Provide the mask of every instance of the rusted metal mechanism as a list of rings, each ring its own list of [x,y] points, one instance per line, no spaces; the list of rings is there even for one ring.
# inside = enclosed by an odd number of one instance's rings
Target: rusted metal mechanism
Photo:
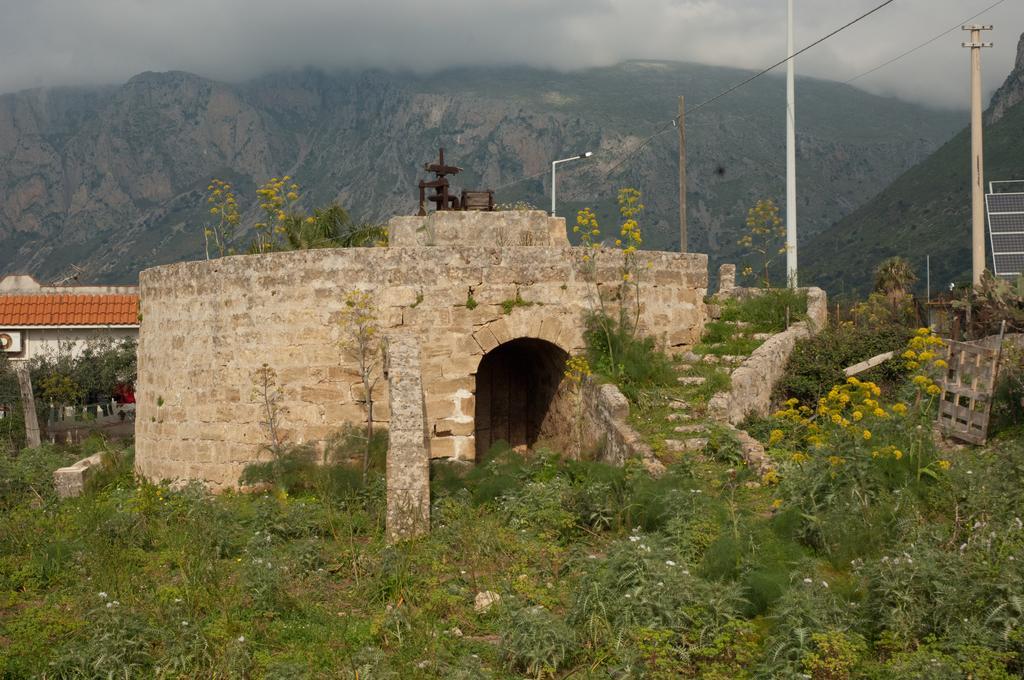
[[[438,161],[424,164],[424,171],[434,174],[435,179],[429,181],[420,180],[418,185],[419,191],[419,208],[418,215],[423,216],[427,215],[426,206],[427,201],[434,203],[436,211],[459,210],[493,211],[495,207],[492,190],[483,190],[473,191],[463,190],[460,195],[453,195],[447,176],[459,174],[463,168],[445,164],[444,148],[440,148]],[[434,193],[430,195],[426,194],[426,189],[433,189]]]

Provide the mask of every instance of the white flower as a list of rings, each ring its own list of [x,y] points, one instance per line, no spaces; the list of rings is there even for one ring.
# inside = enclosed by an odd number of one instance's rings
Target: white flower
[[[826,588],[829,588],[829,585],[825,580],[821,581],[822,586]]]
[[[245,637],[244,635],[237,637],[238,642],[243,643],[245,642]]]
[[[115,607],[119,606],[120,604],[121,603],[117,600],[113,600],[110,604],[111,604]]]
[[[99,592],[98,595],[101,599],[107,599],[108,595],[106,592]]]
[[[639,536],[632,535],[630,536],[629,537],[629,541],[632,542],[636,542],[640,540]]]
[[[676,563],[674,561],[670,560],[666,560],[665,564],[668,566],[672,567],[676,566]]]
[[[810,584],[812,583],[812,579],[810,578],[804,578],[803,581],[806,584]]]
[[[106,608],[110,609],[113,605],[113,604],[109,602],[107,603],[106,604]]]
[[[182,627],[186,627],[189,625],[188,622],[183,620],[182,622],[181,620],[181,625]]]
[[[690,574],[689,570],[683,569],[682,572],[685,575],[690,575]]]

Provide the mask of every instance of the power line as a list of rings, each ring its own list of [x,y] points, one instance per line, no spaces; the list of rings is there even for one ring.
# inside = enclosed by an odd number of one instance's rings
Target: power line
[[[887,0],[794,53],[768,67],[763,69],[745,80],[704,101],[688,111],[688,116],[739,89],[822,43],[884,8],[896,0]],[[650,143],[654,139],[667,131],[669,127],[678,123],[679,115],[672,119],[662,128],[650,136],[622,159],[605,174],[607,180],[615,170]]]
[[[999,0],[988,7],[957,24],[951,28],[885,62],[846,81],[847,85],[861,78],[869,75],[935,42],[953,32],[960,29],[962,25],[966,24],[1007,1],[1005,0]]]

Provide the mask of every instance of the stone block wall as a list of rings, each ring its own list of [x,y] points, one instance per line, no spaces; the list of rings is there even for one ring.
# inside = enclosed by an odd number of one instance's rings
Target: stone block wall
[[[807,319],[791,325],[788,329],[769,338],[732,372],[730,391],[716,394],[709,403],[709,410],[714,418],[736,426],[750,415],[768,416],[770,412],[772,391],[784,374],[790,356],[798,340],[813,336],[823,329],[827,323],[827,294],[820,288],[807,288]],[[759,289],[735,289],[747,295],[756,295]]]
[[[566,245],[473,245],[472,233],[488,233],[493,221],[509,219],[505,213],[448,213],[459,221],[455,228],[438,217],[437,233],[467,233],[461,243],[358,249],[334,249],[237,256],[156,267],[140,274],[142,321],[137,392],[136,457],[138,472],[151,479],[199,479],[215,489],[234,486],[246,464],[267,456],[259,402],[253,397],[253,374],[265,363],[276,371],[282,406],[281,429],[286,441],[321,446],[346,423],[360,423],[364,417],[364,397],[354,359],[339,350],[344,292],[354,289],[372,292],[382,331],[409,334],[419,341],[423,391],[431,456],[470,460],[475,458],[476,373],[484,354],[519,337],[543,340],[569,355],[583,350],[583,316],[595,306],[595,290],[611,291],[621,279],[619,253],[607,253],[593,272],[581,264],[581,251]],[[637,254],[643,279],[641,330],[670,350],[687,348],[698,341],[705,322],[706,259],[704,255],[645,251]],[[380,380],[374,394],[374,414],[383,427],[390,419],[386,380]],[[527,212],[523,222],[538,233],[551,229],[551,217]],[[524,302],[506,313],[501,304],[517,297]]]

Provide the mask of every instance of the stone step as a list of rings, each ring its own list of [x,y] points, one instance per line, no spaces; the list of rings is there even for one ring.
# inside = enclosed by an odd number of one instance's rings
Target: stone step
[[[708,438],[704,437],[693,437],[681,440],[669,439],[664,440],[666,447],[670,452],[679,453],[698,452],[704,449],[708,443]]]
[[[702,385],[706,382],[706,378],[701,376],[681,376],[677,378],[677,382],[682,385],[689,386],[695,386]]]
[[[749,322],[734,320],[724,322],[733,326],[738,329],[744,329],[749,328],[752,324]]]
[[[775,334],[772,333],[756,333],[751,336],[754,340],[764,341],[770,338]]]
[[[710,364],[739,364],[746,360],[748,357],[740,355],[717,355],[709,354],[704,356],[703,361]]]
[[[693,369],[693,364],[687,363],[686,363],[676,365],[676,370],[680,372],[685,372]]]
[[[678,425],[673,428],[674,432],[681,434],[689,434],[706,431],[706,426],[702,424],[693,424]]]
[[[691,351],[687,351],[678,355],[679,359],[684,362],[691,363],[698,363],[702,361],[702,356],[695,353]]]
[[[692,410],[693,406],[689,403],[684,401],[678,400],[672,400],[669,404],[670,408],[678,411],[682,410],[684,411],[688,411]]]

